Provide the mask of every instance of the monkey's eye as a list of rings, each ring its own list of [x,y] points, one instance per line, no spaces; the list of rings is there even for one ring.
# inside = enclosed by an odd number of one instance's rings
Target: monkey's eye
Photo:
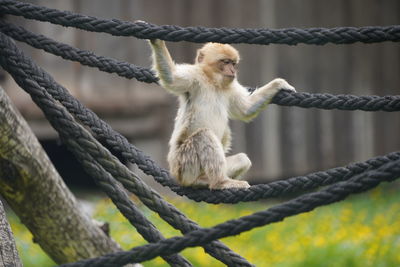
[[[238,63],[235,61],[231,61],[231,63],[233,67],[233,68],[237,70],[238,68]]]
[[[219,61],[226,65],[231,64],[234,66],[238,65],[236,64],[238,63],[233,60],[229,59],[223,59]]]

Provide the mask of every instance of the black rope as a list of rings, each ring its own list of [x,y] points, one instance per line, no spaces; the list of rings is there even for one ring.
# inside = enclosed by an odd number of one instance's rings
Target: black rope
[[[201,229],[192,225],[192,231],[185,236],[165,240],[153,225],[145,228],[144,224],[149,221],[139,212],[139,218],[129,217],[131,221],[147,239],[153,242],[160,240],[160,242],[136,248],[128,252],[120,252],[109,258],[104,257],[93,260],[82,261],[84,264],[104,266],[108,264],[119,265],[135,261],[142,261],[159,255],[164,256],[166,260],[181,266],[188,266],[189,263],[178,255],[167,256],[189,246],[203,245],[211,251],[216,247],[209,247],[208,243],[219,238],[240,233],[265,224],[281,220],[287,216],[310,210],[320,205],[328,204],[342,199],[353,192],[360,192],[373,187],[380,183],[382,179],[391,180],[400,175],[400,159],[386,163],[375,169],[370,167],[367,173],[359,174],[347,181],[338,183],[322,191],[302,196],[287,203],[279,205],[268,210],[221,224],[209,229]],[[12,59],[3,57],[1,62],[4,68],[11,72],[18,83],[23,87],[38,91],[31,91],[32,97],[43,109],[46,115],[76,155],[98,180],[102,175],[105,182],[102,186],[112,197],[117,206],[129,216],[138,211],[121,188],[115,183],[113,188],[111,174],[133,192],[137,194],[142,201],[152,209],[158,212],[167,221],[175,225],[177,218],[167,219],[159,208],[168,208],[168,213],[175,212],[182,217],[181,213],[168,205],[158,205],[154,202],[159,196],[147,188],[142,189],[138,178],[128,171],[109,154],[92,140],[90,136],[74,122],[62,108],[56,105],[42,88],[26,75],[22,75],[20,71],[11,68],[18,65],[15,60],[25,59],[24,64],[28,64],[32,68],[33,63],[21,56]],[[298,96],[293,98],[293,93],[283,91],[273,99],[282,105],[295,105],[305,107],[315,107],[331,109],[336,108],[350,110],[358,109],[371,111],[375,110],[394,111],[399,109],[399,96],[389,96],[385,97],[369,96],[358,97],[345,95],[335,96],[327,94],[302,95],[302,100]],[[118,62],[109,58],[99,57],[87,51],[81,51],[69,46],[62,46],[55,42],[44,45],[47,38],[42,36],[41,42],[33,43],[38,37],[34,35],[21,36],[21,28],[2,27],[2,30],[20,40],[24,39],[32,45],[62,56],[57,50],[71,51],[76,53],[65,58],[80,61],[84,64],[104,70],[119,68]],[[7,9],[7,4],[13,3],[26,13],[32,12],[33,5],[11,1],[1,1],[0,11],[18,15],[15,10]],[[62,25],[71,26],[76,24],[80,17],[84,22],[79,25],[89,25],[88,21],[97,22],[95,18],[69,13],[69,19]],[[41,15],[42,21],[47,16],[52,23],[52,18],[60,19],[60,11],[41,8],[41,11],[46,10],[47,14],[36,10],[35,16]],[[150,71],[150,76],[143,78],[143,67],[138,72],[130,75],[144,81],[151,76],[156,79]],[[373,38],[369,37],[362,40],[340,41],[340,43],[350,43],[358,41],[367,42],[377,42]],[[240,42],[257,43],[252,39],[245,41],[238,38],[218,42]],[[144,25],[149,29],[159,28],[157,26],[139,22],[129,26]],[[219,38],[224,30],[242,32],[255,30],[243,29],[220,29]],[[43,76],[55,84],[44,72],[36,68],[36,76]],[[105,31],[112,34],[113,22],[120,22],[113,19]],[[338,40],[336,41],[316,42],[300,41],[305,43],[322,44],[329,42],[339,43]],[[193,29],[211,30],[209,28],[180,28],[181,33],[186,30]],[[81,59],[86,57],[99,59],[97,63]],[[392,26],[379,28],[383,31],[397,29]],[[149,33],[146,39],[163,38]],[[124,69],[139,68],[133,65],[123,65]],[[128,76],[121,68],[117,73],[122,76]],[[218,247],[225,253],[227,248],[218,243]],[[244,266],[248,264],[245,260],[236,255]],[[374,32],[378,27],[369,27],[368,32]],[[111,67],[107,68],[103,67],[105,63],[109,63]],[[175,41],[186,40],[175,36]],[[338,107],[333,98],[342,104]],[[312,29],[316,32],[327,29]],[[377,41],[383,41],[382,35]],[[398,41],[398,39],[385,39],[393,41]],[[79,262],[72,265],[81,266]],[[297,42],[286,42],[293,45]],[[349,176],[349,172],[342,177]],[[233,262],[225,258],[226,262]],[[292,180],[301,180],[297,177]],[[189,231],[180,229],[185,233]],[[152,196],[149,200],[148,193]],[[56,47],[53,51],[51,46]],[[174,26],[168,26],[179,29]],[[42,81],[41,77],[38,82]]]
[[[294,93],[289,90],[280,90],[276,96],[275,95],[271,102],[272,103],[284,106],[295,106],[305,108],[335,109],[344,110],[382,111],[388,111],[386,112],[400,111],[400,95],[390,96],[377,96],[373,95],[369,96],[342,95],[338,95],[315,93],[298,92]]]
[[[113,19],[100,19],[95,17],[82,15],[68,11],[61,11],[31,4],[12,0],[0,0],[0,13],[10,14],[36,20],[45,21],[64,26],[77,28],[97,32],[103,32],[118,36],[133,36],[143,39],[159,39],[176,42],[181,41],[187,41],[200,43],[207,42],[232,43],[265,44],[283,44],[294,45],[302,43],[307,44],[321,45],[329,43],[340,44],[349,44],[357,42],[370,43],[388,41],[396,42],[400,41],[400,26],[396,25],[392,26],[378,26],[358,27],[316,28],[300,29],[296,28],[278,29],[250,29],[228,28],[183,27],[168,25],[158,26],[153,24],[142,22],[135,22],[135,23]]]
[[[96,68],[109,73],[115,73],[123,77],[130,78],[135,78],[140,81],[150,83],[157,82],[158,78],[154,74],[152,70],[134,65],[126,62],[118,61],[114,59],[96,55],[92,52],[78,49],[63,43],[60,43],[44,36],[35,34],[20,27],[1,21],[0,22],[0,31],[15,39],[26,43],[34,47],[45,51],[69,60],[80,62],[81,64]],[[304,108],[336,109],[343,110],[383,111],[391,112],[400,110],[400,96],[367,96],[339,95],[310,93],[294,92],[287,90],[282,90],[272,99],[271,103],[286,106],[296,106]],[[255,88],[249,88],[250,92],[256,90]]]
[[[118,61],[114,59],[96,55],[92,52],[78,49],[63,43],[57,42],[42,35],[38,35],[24,29],[24,28],[13,25],[0,20],[0,31],[17,40],[28,44],[34,47],[45,51],[69,60],[80,62],[81,64],[96,68],[109,73],[115,73],[123,77],[130,78],[135,78],[140,81],[150,83],[157,82],[158,78],[154,74],[152,70],[134,65],[126,62]],[[343,110],[383,111],[391,112],[400,110],[400,96],[367,96],[339,95],[310,93],[294,92],[287,90],[282,90],[272,99],[271,103],[286,106],[296,106],[304,108],[336,109]],[[256,90],[255,88],[249,88],[250,92]]]
[[[82,150],[81,154],[75,154],[79,159],[85,170],[91,175],[98,186],[106,193],[121,212],[145,239],[149,242],[156,242],[160,240],[165,239],[155,226],[148,220],[130,199],[121,185],[107,172],[86,152]],[[51,98],[47,93],[47,100],[45,92],[43,95],[44,89],[36,88],[35,94],[30,94],[34,100],[39,106],[48,105],[52,102]],[[171,255],[163,258],[172,266],[193,266],[185,258],[179,255]],[[59,131],[60,135],[67,144],[77,150],[82,149],[73,138],[69,138],[64,131]],[[17,80],[18,84],[22,85],[26,88],[35,86],[26,78],[28,77],[15,76]],[[53,108],[50,112],[55,114],[60,113],[65,119],[73,120],[72,116],[65,112],[58,111],[61,109],[61,105],[58,110]],[[57,125],[56,127],[62,128],[63,124],[58,123],[55,119],[51,119],[55,116],[48,117],[50,121]],[[6,63],[0,58],[2,65]],[[58,104],[53,104],[54,106]]]
[[[78,49],[66,44],[58,42],[39,34],[35,34],[23,28],[6,22],[0,19],[0,31],[14,39],[28,44],[34,47],[72,61],[76,61],[84,65],[97,68],[102,71],[110,73],[115,73],[120,76],[130,79],[134,78],[142,82],[155,83],[159,80],[150,69],[141,67],[125,62],[120,61],[110,58],[96,55],[92,52]]]
[[[101,141],[115,153],[127,160],[135,164],[144,172],[149,175],[153,176],[155,180],[161,184],[170,188],[179,195],[183,195],[197,201],[203,201],[211,203],[235,203],[243,201],[253,201],[283,195],[290,192],[309,189],[347,179],[354,174],[365,170],[371,165],[377,166],[391,159],[398,157],[398,153],[390,154],[386,156],[375,158],[363,163],[354,164],[341,168],[337,168],[304,176],[293,178],[287,180],[252,186],[248,189],[238,189],[216,190],[212,192],[208,190],[185,188],[178,185],[174,182],[168,171],[160,167],[149,157],[143,152],[128,142],[126,138],[114,130],[106,123],[99,118],[95,113],[88,109],[77,100],[70,95],[66,89],[44,76],[34,71],[30,65],[23,65],[19,67],[25,72],[38,81],[40,85],[47,89],[50,94],[58,100],[73,114],[94,132],[99,140]],[[7,58],[16,56],[12,50],[5,50]]]
[[[287,195],[293,193],[298,193],[303,191],[315,189],[321,186],[325,186],[350,179],[355,175],[365,173],[372,169],[375,169],[389,162],[400,159],[400,152],[393,152],[386,155],[373,158],[363,162],[349,164],[349,166],[333,168],[325,171],[321,171],[302,176],[295,177],[283,180],[276,181],[265,184],[252,185],[249,189],[237,189],[215,190],[211,192],[205,189],[196,189],[184,187],[179,187],[174,191],[181,196],[185,196],[197,202],[204,202],[216,204],[222,203],[233,204],[241,202],[245,202],[254,201]]]
[[[115,266],[116,263],[120,264],[124,264],[135,261],[140,262],[162,255],[168,255],[172,253],[176,253],[188,247],[200,246],[216,239],[236,235],[254,228],[281,221],[285,218],[291,216],[310,211],[320,206],[326,205],[343,200],[351,194],[363,192],[375,187],[383,181],[391,181],[400,178],[400,160],[396,160],[385,164],[376,170],[371,170],[366,174],[360,174],[347,181],[338,183],[320,191],[307,194],[265,210],[246,216],[219,224],[211,228],[207,228],[190,232],[182,237],[174,237],[159,242],[138,247],[126,252],[118,252],[101,257],[63,265],[65,267],[100,266]]]
[[[146,241],[153,243],[165,239],[161,232],[154,226],[152,222],[147,219],[135,204],[129,197],[122,185],[115,180],[90,154],[83,150],[81,146],[72,138],[70,138],[61,132],[61,136],[63,137],[63,143],[67,144],[67,147],[71,150],[82,165],[87,173],[93,178],[95,182],[110,198],[119,210],[137,230],[139,234],[143,236]],[[189,261],[179,254],[171,254],[173,255],[162,256],[165,261],[171,266],[183,266],[188,267],[193,265]],[[73,152],[77,150],[77,154]]]
[[[288,216],[311,210],[318,206],[332,203],[343,199],[351,193],[364,191],[377,185],[384,180],[389,181],[393,180],[400,175],[400,159],[381,164],[376,170],[376,166],[370,166],[366,172],[357,175],[345,182],[340,182],[319,192],[307,194],[290,201],[267,210],[234,220],[229,221],[208,229],[201,229],[192,222],[185,219],[181,213],[166,203],[154,203],[161,199],[156,193],[143,186],[141,181],[135,175],[128,171],[90,137],[83,129],[78,127],[64,110],[51,100],[51,96],[47,94],[39,84],[55,83],[52,79],[21,55],[14,58],[4,58],[8,48],[14,49],[13,44],[7,47],[7,40],[4,38],[5,50],[1,62],[3,67],[14,75],[16,80],[21,86],[31,90],[32,97],[43,109],[46,115],[62,136],[67,137],[66,141],[88,168],[95,169],[111,174],[132,192],[138,195],[141,200],[168,222],[180,228],[183,233],[188,233],[183,237],[177,237],[165,240],[159,236],[159,242],[136,248],[128,252],[122,252],[92,260],[83,261],[70,265],[77,266],[87,265],[112,266],[124,264],[135,261],[139,262],[159,256],[166,256],[180,251],[186,247],[202,245],[209,247],[208,243],[219,238],[237,234],[269,223],[279,221]],[[1,0],[0,12],[18,15],[25,13],[25,17],[48,21],[66,26],[80,24],[80,28],[91,27],[93,31],[103,31],[114,34],[114,30],[120,35],[129,34],[141,38],[151,39],[156,38],[175,41],[186,40],[200,43],[199,39],[192,40],[189,31],[193,29],[209,31],[219,30],[217,38],[224,38],[224,31],[235,31],[241,34],[258,30],[244,29],[209,29],[196,27],[184,28],[173,26],[157,26],[140,22],[134,24],[115,20],[101,20],[91,17],[34,6],[29,4],[12,1]],[[326,94],[315,94],[317,99],[309,100],[313,96],[302,93],[302,100],[297,96],[293,99],[293,93],[282,91],[286,96],[279,94],[273,100],[282,105],[296,105],[304,107],[334,108],[350,110],[358,109],[370,111],[375,110],[394,111],[399,109],[399,96],[380,97],[376,96],[365,96],[361,97],[341,95],[337,96]],[[353,32],[345,32],[345,36],[353,36],[354,32],[358,32],[358,39],[347,40],[329,39],[322,40],[284,41],[288,44],[296,44],[300,42],[312,44],[323,44],[328,42],[341,43],[391,41],[399,41],[399,26],[389,26],[387,27],[340,28],[329,29],[330,34],[344,30]],[[126,29],[124,23],[128,23],[128,28],[135,26],[146,26],[149,31],[146,37],[139,37],[142,32],[137,31],[133,33]],[[258,43],[257,38],[235,38],[231,39],[206,41]],[[236,256],[240,260],[234,264],[250,265],[243,259],[228,250],[229,257],[225,260],[233,264],[230,258]],[[30,76],[22,71],[25,64],[34,70],[36,81],[31,80]],[[307,29],[303,30],[309,34],[313,32],[320,36],[328,29]],[[217,248],[222,249],[222,253],[227,252],[227,248],[216,242],[210,250]],[[262,32],[295,31],[300,29],[272,30],[257,29]],[[158,37],[159,32],[153,31],[163,27],[166,37]],[[183,217],[184,223],[180,225],[175,222]],[[59,90],[61,86],[52,84],[51,88]],[[175,217],[167,218],[172,213],[178,214],[180,218]],[[279,41],[266,41],[262,38],[266,43],[283,43]],[[186,39],[180,39],[182,33],[187,34]],[[366,33],[373,34],[369,37],[361,36]],[[212,38],[212,35],[204,34],[205,38]],[[333,103],[333,97],[341,104]],[[180,30],[179,34],[174,34],[174,30]],[[97,163],[89,165],[95,158]],[[100,28],[95,23],[103,23]],[[341,176],[349,178],[348,173]],[[99,67],[91,63],[87,65]],[[6,36],[0,35],[2,39]],[[231,36],[236,35],[232,32]],[[62,92],[67,91],[63,88]]]
[[[102,146],[82,127],[76,123],[62,106],[55,102],[51,96],[40,83],[46,80],[48,84],[52,84],[61,87],[45,72],[19,50],[8,36],[0,33],[0,64],[5,70],[9,72],[18,84],[29,93],[37,105],[41,108],[52,125],[60,134],[69,138],[73,138],[82,148],[82,150],[71,150],[75,153],[80,153],[80,151],[85,151],[126,188],[137,196],[147,207],[159,214],[159,216],[175,228],[185,234],[191,231],[201,229],[195,222],[190,220],[182,213],[172,205],[167,202],[156,192],[148,186],[138,177],[112,156],[111,153]],[[229,266],[253,266],[239,255],[232,251],[218,240],[204,246],[206,252]],[[31,72],[24,72],[28,68]],[[77,157],[85,157],[84,154]]]

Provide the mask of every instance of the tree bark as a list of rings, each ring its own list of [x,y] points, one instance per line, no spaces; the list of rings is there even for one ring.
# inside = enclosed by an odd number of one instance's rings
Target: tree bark
[[[119,246],[98,227],[93,222],[89,216],[81,210],[75,198],[66,186],[27,124],[20,114],[14,107],[2,88],[0,86],[0,193],[27,227],[33,233],[34,239],[51,258],[59,264],[75,261],[91,257],[95,257],[120,250]]]
[[[0,267],[18,267],[22,266],[16,247],[14,238],[9,224],[6,218],[6,215],[3,206],[2,202],[0,200]]]

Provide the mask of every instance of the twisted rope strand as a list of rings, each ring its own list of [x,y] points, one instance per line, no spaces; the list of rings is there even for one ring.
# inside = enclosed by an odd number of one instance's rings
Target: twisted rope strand
[[[12,38],[19,41],[24,42],[36,48],[72,61],[76,61],[84,65],[97,68],[102,71],[110,73],[115,73],[120,76],[129,79],[135,78],[139,81],[149,83],[157,83],[158,79],[155,75],[152,70],[134,65],[126,62],[120,61],[110,58],[96,55],[90,51],[81,50],[66,44],[58,42],[39,34],[35,34],[23,28],[6,22],[0,19],[0,31]]]
[[[155,243],[137,247],[129,251],[110,254],[97,258],[85,260],[70,264],[60,265],[64,267],[101,266],[113,266],[114,261],[128,263],[134,261],[141,262],[161,255],[165,255],[178,252],[188,247],[198,246],[209,242],[215,239],[239,234],[257,227],[264,226],[268,224],[281,221],[287,217],[310,211],[318,207],[340,201],[344,199],[351,194],[363,192],[375,187],[384,181],[391,181],[400,178],[400,160],[396,160],[385,164],[376,170],[371,170],[366,174],[360,174],[347,181],[338,183],[318,192],[306,194],[297,198],[275,206],[266,210],[258,212],[219,224],[211,228],[207,228],[190,232],[182,237],[174,237]]]
[[[374,95],[368,96],[342,95],[334,95],[330,94],[298,92],[294,93],[289,90],[280,90],[278,94],[274,96],[271,102],[272,103],[284,106],[295,106],[305,108],[317,108],[331,110],[331,109],[346,110],[380,111],[392,112],[395,111],[400,111],[400,95],[390,96],[378,96]]]
[[[63,107],[56,103],[49,93],[39,84],[32,79],[42,76],[56,84],[52,77],[45,72],[19,50],[8,36],[0,33],[0,63],[3,68],[8,71],[19,85],[30,94],[35,103],[43,110],[47,118],[56,130],[61,134],[67,134],[69,138],[74,138],[82,148],[90,154],[105,170],[111,174],[131,192],[135,194],[147,207],[156,212],[167,222],[172,226],[184,233],[194,230],[201,229],[195,222],[189,219],[177,209],[166,201],[156,192],[148,186],[138,177],[123,165],[102,146],[81,126],[74,121],[71,116]],[[222,243],[218,241],[214,241],[204,246],[206,252],[229,266],[253,266],[239,255],[232,251]],[[34,76],[29,73],[24,72],[25,69],[30,69]],[[80,151],[74,151],[76,154]]]
[[[143,214],[136,206],[134,202],[130,199],[122,185],[115,180],[89,153],[85,152],[79,144],[72,138],[70,138],[61,132],[61,134],[63,141],[74,154],[89,175],[93,178],[96,183],[110,198],[119,210],[137,230],[139,234],[143,236],[146,241],[153,243],[165,239],[165,238],[162,234]],[[179,254],[171,254],[173,255],[162,256],[165,261],[171,266],[177,266],[188,267],[193,265],[189,261]]]
[[[96,183],[112,200],[121,212],[145,239],[150,242],[156,242],[160,240],[165,239],[155,226],[148,220],[130,199],[121,185],[121,184],[114,180],[111,175],[107,172],[89,155],[85,152],[81,150],[82,146],[76,145],[76,141],[73,139],[68,137],[63,131],[59,131],[60,135],[64,139],[67,144],[80,151],[82,154],[74,153],[75,156],[79,157],[80,162],[93,178]],[[43,93],[44,89],[40,88],[38,88],[31,90],[31,95],[35,102],[42,106],[46,107],[52,105],[57,106],[54,100],[53,101],[47,92],[47,95]],[[172,266],[193,266],[185,258],[179,255],[171,255],[163,258]],[[61,112],[58,110],[62,107],[60,104],[58,109],[50,107],[48,109],[52,117],[60,116],[64,120],[73,120],[72,116],[65,112]],[[27,79],[27,77],[24,78],[20,77],[16,77],[18,83],[26,87],[34,88],[37,84]],[[61,129],[66,125],[53,119],[50,120],[57,125],[58,129]],[[0,61],[4,64],[2,58]]]
[[[368,170],[375,169],[389,162],[400,159],[400,152],[393,152],[383,156],[372,158],[364,162],[354,163],[348,165],[344,167],[333,168],[325,171],[316,172],[310,174],[272,182],[265,184],[252,185],[249,189],[239,189],[215,190],[211,192],[205,189],[196,189],[183,187],[179,187],[174,190],[177,194],[187,197],[198,202],[204,202],[216,204],[222,203],[233,204],[241,202],[245,202],[254,201],[287,195],[293,193],[298,193],[303,191],[315,189],[321,186],[325,186],[350,179],[357,174],[367,173]]]
[[[223,223],[212,228],[202,229],[187,219],[178,211],[167,203],[154,203],[162,198],[142,185],[138,177],[131,173],[118,162],[104,149],[58,105],[54,101],[48,93],[25,73],[21,72],[24,65],[32,68],[32,62],[21,56],[8,59],[2,57],[1,62],[4,68],[13,73],[17,83],[31,91],[32,98],[42,107],[48,119],[65,139],[72,149],[95,176],[107,174],[105,179],[112,179],[110,173],[114,176],[131,191],[138,195],[141,200],[152,209],[158,212],[162,218],[182,231],[186,236],[164,239],[153,228],[148,232],[144,229],[145,234],[155,234],[154,241],[162,240],[156,243],[150,244],[127,251],[66,265],[64,266],[112,266],[151,259],[157,256],[165,256],[178,252],[187,247],[203,245],[207,251],[220,251],[211,253],[216,258],[221,257],[223,261],[236,266],[249,266],[248,262],[227,249],[222,243],[214,242],[216,239],[237,234],[263,225],[282,220],[286,217],[312,210],[319,206],[329,204],[343,199],[352,193],[361,192],[374,187],[383,181],[390,181],[400,177],[400,162],[397,152],[389,155],[390,161],[379,163],[368,167],[367,171],[360,173],[345,182],[340,182],[321,191],[304,195],[286,203],[278,205],[267,210]],[[0,12],[48,21],[66,26],[78,26],[83,29],[107,32],[116,35],[131,35],[144,39],[155,38],[173,41],[190,41],[195,42],[216,41],[224,43],[252,43],[257,44],[284,43],[292,45],[299,43],[313,44],[338,43],[400,41],[400,26],[325,29],[321,28],[269,30],[263,29],[210,29],[199,27],[158,26],[146,23],[132,23],[115,20],[100,20],[96,18],[36,6],[9,0],[1,0]],[[333,109],[376,111],[374,110],[393,111],[400,110],[400,96],[387,96],[383,97],[373,96],[357,96],[302,93],[298,95],[283,90],[274,98],[273,102],[281,105]],[[121,210],[125,210],[128,214],[135,211],[131,208],[123,207],[120,201],[125,198],[122,193],[108,190]],[[82,57],[96,57],[88,52],[75,55],[69,57],[101,69],[103,64],[84,61]],[[54,82],[41,69],[34,71],[38,83]],[[97,57],[111,63],[111,67],[102,68],[107,71],[118,67],[118,61],[107,58]],[[189,265],[184,258],[172,258],[175,256],[165,258],[180,264]],[[149,77],[143,78],[143,74],[135,74],[132,76],[145,81],[155,76],[150,72]],[[341,177],[347,179],[356,172],[344,170]],[[285,39],[273,39],[270,34],[283,33]],[[141,68],[130,64],[128,68],[139,68],[139,72],[146,72],[146,68]],[[284,34],[299,35],[290,40]],[[52,85],[53,89],[65,89],[58,85]],[[128,75],[119,70],[115,72],[122,76]],[[143,223],[143,216],[134,223]],[[42,43],[32,44],[42,48]],[[22,59],[23,63],[18,66],[17,61]],[[66,103],[81,105],[82,104],[66,101]],[[144,34],[140,27],[147,28]],[[67,47],[77,53],[79,50]],[[23,15],[25,11],[34,13]],[[147,158],[144,163],[148,168]],[[59,45],[56,49],[63,49]],[[236,262],[229,257],[236,258]],[[297,185],[296,190],[302,187]],[[342,32],[346,38],[341,37]],[[298,181],[299,177],[292,179]],[[315,32],[317,37],[312,37]]]
[[[170,188],[179,195],[183,195],[196,201],[204,201],[210,203],[235,203],[243,201],[254,201],[267,198],[274,197],[301,190],[305,190],[347,179],[356,173],[364,171],[371,165],[378,167],[380,164],[399,157],[398,152],[381,157],[375,158],[363,163],[354,164],[341,168],[332,169],[325,172],[319,172],[305,176],[297,177],[287,180],[252,186],[248,189],[237,189],[217,190],[213,191],[180,187],[174,182],[168,171],[160,167],[148,156],[143,152],[128,142],[126,138],[114,130],[106,123],[99,118],[95,113],[88,109],[72,96],[69,93],[66,89],[59,85],[49,76],[38,70],[36,70],[28,63],[18,67],[33,78],[55,98],[60,101],[63,105],[83,123],[91,129],[101,141],[115,153],[119,154],[126,160],[135,164],[144,172],[149,175],[153,176],[155,180],[161,184]],[[18,57],[13,50],[9,49],[2,52],[8,57]]]
[[[294,45],[302,43],[307,44],[321,45],[329,43],[340,44],[349,44],[357,42],[370,43],[389,41],[396,42],[400,41],[400,25],[388,26],[370,26],[357,28],[353,27],[321,28],[316,28],[300,29],[296,28],[278,29],[261,29],[219,28],[191,27],[182,27],[171,25],[166,25],[158,26],[153,24],[142,22],[135,22],[135,23],[113,19],[100,19],[95,17],[82,15],[68,11],[62,11],[13,0],[0,0],[0,12],[37,20],[50,22],[56,24],[69,27],[74,27],[89,31],[99,32],[103,32],[118,36],[132,36],[142,39],[159,39],[176,42],[181,41],[187,41],[199,43],[209,42],[230,43],[267,44],[283,44]]]
[[[1,21],[0,22],[0,31],[17,40],[28,44],[34,47],[45,51],[69,60],[80,62],[81,64],[97,68],[102,71],[110,73],[115,73],[120,76],[128,78],[135,78],[140,81],[148,83],[156,83],[158,80],[151,69],[136,66],[132,64],[110,58],[95,55],[93,52],[78,49],[63,43],[57,42],[42,35],[37,35],[20,27]],[[349,110],[378,111],[384,111],[391,112],[400,110],[400,96],[366,96],[340,95],[294,92],[287,90],[282,90],[272,99],[271,103],[286,106],[295,106],[305,108],[311,108]],[[255,88],[249,88],[250,92],[256,90]]]

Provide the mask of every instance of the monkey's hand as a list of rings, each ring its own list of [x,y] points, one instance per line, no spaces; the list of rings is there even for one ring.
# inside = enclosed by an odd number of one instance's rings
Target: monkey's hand
[[[135,20],[134,23],[146,24],[150,24],[142,20]]]
[[[233,101],[233,113],[237,113],[233,116],[236,118],[247,122],[251,120],[257,116],[263,109],[265,109],[272,99],[280,90],[285,89],[296,92],[295,88],[292,86],[285,80],[281,78],[276,78],[267,84],[254,91],[253,93],[245,97],[241,96]]]
[[[155,39],[149,39],[151,45],[156,47],[160,47],[164,45],[165,42],[163,40]]]
[[[272,84],[273,82],[275,88],[282,89],[290,90],[294,92],[296,92],[295,88],[291,85],[285,80],[281,78],[277,78],[272,81]]]

